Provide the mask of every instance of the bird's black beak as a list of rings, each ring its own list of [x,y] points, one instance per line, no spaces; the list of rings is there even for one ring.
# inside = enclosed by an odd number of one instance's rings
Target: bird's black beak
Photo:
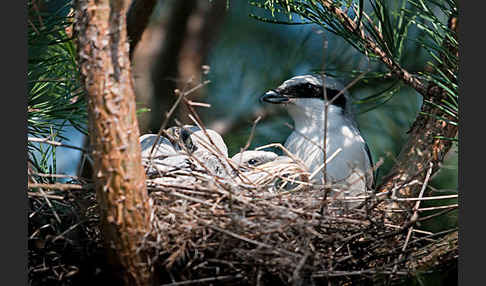
[[[279,93],[274,90],[270,90],[260,97],[260,101],[263,102],[271,103],[276,104],[286,103],[289,102],[289,97],[286,96]]]

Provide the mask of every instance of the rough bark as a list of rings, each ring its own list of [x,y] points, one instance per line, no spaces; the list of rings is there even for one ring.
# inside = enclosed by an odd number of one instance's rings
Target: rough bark
[[[457,126],[448,123],[438,117],[452,119],[443,112],[430,104],[423,104],[420,115],[418,116],[409,132],[409,137],[398,157],[397,162],[393,167],[389,174],[384,180],[384,184],[380,187],[380,191],[387,191],[398,190],[397,194],[406,197],[416,196],[422,185],[414,183],[414,181],[424,182],[427,167],[432,163],[432,173],[435,173],[439,168],[445,156],[452,146],[452,141],[438,138],[438,137],[455,138],[457,134],[458,130]],[[436,103],[443,97],[436,97],[431,100]]]
[[[92,152],[94,176],[104,239],[113,264],[117,267],[126,285],[150,285],[152,276],[142,250],[138,253],[139,243],[149,229],[149,216],[150,212],[149,199],[145,184],[145,176],[141,162],[141,151],[138,141],[139,133],[135,107],[135,99],[129,57],[129,46],[127,40],[125,20],[127,2],[120,0],[77,0],[75,30],[77,34],[78,54],[82,82],[84,86],[88,104],[88,113],[90,137]]]

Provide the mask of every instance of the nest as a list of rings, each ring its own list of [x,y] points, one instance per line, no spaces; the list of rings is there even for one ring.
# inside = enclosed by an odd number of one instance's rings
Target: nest
[[[151,249],[153,254],[152,262],[165,272],[163,282],[169,285],[200,283],[211,283],[230,285],[266,285],[276,283],[283,285],[320,285],[325,282],[341,285],[349,283],[370,283],[399,282],[416,272],[420,261],[430,254],[430,246],[436,244],[446,233],[436,234],[412,228],[418,212],[413,208],[419,199],[396,204],[390,209],[391,202],[390,195],[385,193],[376,194],[372,193],[353,198],[341,196],[344,186],[318,185],[309,182],[309,172],[297,161],[281,164],[271,164],[244,170],[233,167],[231,178],[214,175],[207,171],[211,167],[204,167],[188,172],[174,171],[146,181],[150,196],[153,201],[152,230],[150,238],[144,242],[144,247]],[[402,213],[400,222],[393,222],[395,213]],[[457,245],[450,255],[456,255]],[[229,159],[221,157],[222,161]]]
[[[100,281],[104,275],[107,265],[100,227],[99,212],[94,189],[85,181],[71,176],[43,174],[36,173],[29,169],[29,191],[28,196],[29,200],[28,217],[28,273],[29,285],[65,285],[82,284],[88,281]],[[68,179],[66,184],[52,183],[53,176]]]
[[[399,199],[388,193],[368,193],[352,198],[340,195],[347,190],[342,186],[312,184],[312,176],[299,160],[275,163],[270,162],[253,168],[240,168],[215,148],[208,148],[214,151],[213,155],[226,167],[226,177],[214,171],[214,166],[205,166],[206,162],[189,152],[191,170],[174,169],[169,172],[148,175],[147,186],[152,205],[151,228],[141,246],[151,254],[150,263],[159,275],[161,285],[190,285],[194,284],[239,285],[319,285],[326,282],[335,285],[357,285],[399,282],[425,269],[432,269],[443,261],[453,261],[457,256],[457,229],[434,233],[418,229],[415,223],[437,217],[458,207],[445,205],[438,206],[439,212],[418,219],[419,203],[434,197],[423,198],[423,191],[414,198]],[[38,186],[29,193],[29,275],[31,282],[48,283],[54,281],[65,285],[103,279],[108,267],[100,261],[106,261],[101,240],[97,207],[93,188],[78,178],[72,180],[64,190],[56,184],[47,192]],[[30,178],[42,181],[42,176],[30,174]],[[424,190],[429,180],[429,176],[422,184]],[[71,191],[75,186],[84,189]],[[394,219],[398,212],[400,220]],[[439,202],[443,197],[434,198]],[[45,183],[43,187],[53,186]]]

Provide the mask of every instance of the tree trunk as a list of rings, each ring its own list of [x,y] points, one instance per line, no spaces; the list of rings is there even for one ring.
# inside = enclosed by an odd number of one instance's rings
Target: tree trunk
[[[150,285],[152,277],[144,251],[138,251],[140,242],[149,230],[150,205],[145,183],[145,176],[141,161],[141,150],[138,141],[139,133],[129,55],[129,46],[127,41],[125,19],[127,2],[122,0],[75,0],[76,16],[75,30],[77,34],[78,58],[81,71],[81,79],[84,86],[88,104],[88,111],[90,138],[94,163],[94,176],[103,234],[112,264],[118,268],[125,285]]]

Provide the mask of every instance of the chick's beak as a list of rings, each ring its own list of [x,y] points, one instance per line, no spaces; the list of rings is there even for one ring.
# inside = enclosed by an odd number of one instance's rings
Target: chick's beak
[[[276,104],[286,103],[289,102],[289,97],[286,96],[279,93],[274,90],[270,90],[260,97],[260,101],[263,102],[271,103]]]

